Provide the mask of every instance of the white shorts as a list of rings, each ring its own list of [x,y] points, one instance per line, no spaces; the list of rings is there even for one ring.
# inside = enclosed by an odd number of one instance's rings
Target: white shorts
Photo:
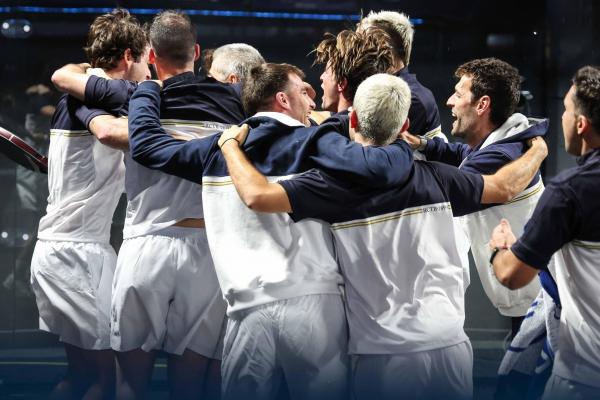
[[[110,244],[38,240],[32,257],[31,268],[31,282],[39,312],[40,329],[59,335],[60,341],[88,350],[101,350],[110,348],[110,333],[109,322],[111,287],[116,261],[116,255]]]
[[[161,349],[171,354],[181,355],[186,348],[206,357],[220,360],[222,351],[222,341],[226,304],[222,297],[209,250],[204,229],[171,227],[154,234],[125,239],[120,250],[114,279],[111,316],[111,347],[117,351],[127,351],[140,348],[145,351]]]
[[[600,387],[589,386],[572,380],[566,379],[552,373],[547,383],[542,398],[544,400],[593,400],[600,399]]]
[[[347,354],[347,329],[344,307],[340,295],[322,294],[297,297],[239,311],[229,317],[225,339],[222,367],[222,380],[223,400],[253,399],[275,399],[284,377],[292,399],[321,399],[334,400],[347,398],[348,390],[349,358]]]
[[[353,377],[352,381],[353,391],[357,400],[388,399],[471,399],[473,390],[472,370],[473,366],[473,353],[469,340],[459,344],[439,349],[404,354],[384,355],[355,355],[354,360]]]

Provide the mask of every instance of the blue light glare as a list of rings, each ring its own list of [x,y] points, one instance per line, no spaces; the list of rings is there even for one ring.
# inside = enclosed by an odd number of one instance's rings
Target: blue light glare
[[[185,9],[180,11],[182,11],[189,15],[224,17],[234,17],[251,18],[274,19],[316,20],[323,21],[357,21],[361,18],[359,14],[331,14],[309,13],[283,12],[255,11],[227,10]],[[15,6],[13,7],[0,7],[0,13],[15,13],[19,12],[28,13],[51,14],[101,14],[110,12],[114,8],[106,7],[48,7],[26,6]],[[154,15],[164,10],[153,8],[128,8],[129,12],[133,14],[144,15]],[[419,25],[424,23],[423,19],[415,18],[410,20],[415,25]]]

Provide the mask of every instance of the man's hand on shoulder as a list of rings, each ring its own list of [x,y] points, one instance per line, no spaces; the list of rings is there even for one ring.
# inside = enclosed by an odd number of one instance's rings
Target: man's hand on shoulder
[[[544,139],[540,136],[537,136],[526,141],[529,148],[535,149],[540,152],[543,157],[545,158],[548,154],[548,150],[547,145]]]
[[[411,134],[407,131],[404,131],[399,134],[399,138],[404,140],[405,141],[410,145],[413,150],[418,150],[422,145],[422,141],[420,136],[418,136]]]
[[[235,143],[239,147],[244,143],[247,137],[249,131],[249,127],[246,123],[241,126],[233,126],[224,131],[218,141],[218,146],[222,149],[224,145],[229,144]]]

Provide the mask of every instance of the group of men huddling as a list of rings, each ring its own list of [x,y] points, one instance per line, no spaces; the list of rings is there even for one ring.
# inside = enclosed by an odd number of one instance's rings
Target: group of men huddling
[[[468,251],[470,246],[486,293],[503,315],[522,318],[540,290],[537,272],[542,270],[544,290],[561,292],[562,318],[549,396],[589,395],[600,391],[600,320],[593,286],[600,247],[599,212],[593,202],[600,159],[600,69],[585,66],[578,72],[565,99],[563,126],[567,150],[581,157],[579,166],[555,178],[545,190],[538,170],[548,151],[542,139],[549,123],[516,113],[520,78],[517,69],[495,57],[470,61],[456,69],[457,85],[447,103],[453,114],[452,134],[463,139],[464,144],[446,142],[433,95],[408,70],[414,31],[407,16],[394,12],[369,13],[354,29],[327,36],[315,49],[316,64],[324,64],[322,108],[331,115],[315,111],[315,93],[298,67],[265,62],[256,49],[244,44],[226,45],[214,51],[209,77],[199,79],[193,72],[200,50],[190,18],[173,10],[157,14],[147,32],[123,9],[96,18],[90,29],[86,51],[91,64],[69,64],[56,71],[51,80],[64,93],[53,119],[49,155],[49,197],[32,262],[32,282],[40,314],[40,328],[58,334],[66,349],[69,370],[52,394],[57,398],[145,398],[152,374],[156,350],[167,352],[169,389],[172,398],[350,398],[471,398],[473,351],[464,330],[464,293],[469,282]],[[123,241],[117,257],[109,242],[111,220],[123,187],[128,198]],[[159,80],[150,80],[149,62]]]

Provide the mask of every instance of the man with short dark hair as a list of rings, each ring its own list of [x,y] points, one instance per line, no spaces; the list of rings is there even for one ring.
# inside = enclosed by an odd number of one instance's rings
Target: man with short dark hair
[[[428,160],[439,161],[458,167],[464,171],[486,174],[494,172],[504,165],[519,157],[526,149],[526,140],[536,136],[545,135],[548,125],[548,120],[529,119],[523,115],[515,112],[519,97],[520,78],[517,69],[502,60],[490,58],[472,60],[457,67],[455,75],[458,80],[454,92],[447,102],[455,119],[452,126],[452,134],[462,139],[464,143],[446,143],[439,138],[428,139],[405,135],[415,149],[421,150]],[[543,190],[542,180],[539,173],[521,194],[506,204],[495,204],[482,206],[479,212],[467,216],[463,219],[471,244],[471,249],[478,273],[487,296],[500,313],[512,319],[512,337],[516,334],[524,315],[540,290],[540,283],[535,281],[518,291],[510,291],[501,286],[489,271],[487,240],[494,227],[503,216],[509,219],[519,234],[532,212]]]
[[[203,200],[209,244],[223,294],[228,304],[228,323],[223,356],[223,396],[227,399],[252,398],[274,398],[283,377],[293,398],[344,398],[346,394],[348,365],[346,323],[339,288],[341,281],[330,236],[319,222],[311,221],[295,224],[288,218],[257,213],[247,209],[236,194],[220,151],[219,135],[204,139],[181,142],[170,137],[159,124],[157,112],[161,99],[158,85],[148,82],[140,85],[132,98],[130,109],[130,144],[133,158],[140,163],[202,184]],[[410,148],[400,140],[387,147],[365,149],[349,141],[339,130],[341,125],[334,122],[317,127],[306,127],[307,116],[314,105],[302,80],[303,73],[291,65],[267,63],[253,69],[243,88],[244,104],[256,114],[246,121],[253,127],[247,145],[249,155],[264,173],[275,180],[285,179],[316,165],[365,184],[391,185],[403,181],[412,160]]]
[[[110,302],[112,281],[117,257],[109,242],[112,217],[123,189],[124,174],[121,147],[123,138],[95,136],[74,116],[84,105],[73,97],[65,95],[60,100],[52,120],[49,156],[49,195],[46,215],[40,220],[37,243],[31,263],[31,280],[39,311],[41,329],[57,334],[65,346],[68,363],[67,374],[54,390],[54,398],[110,399],[114,397],[115,385],[114,353],[110,349]],[[147,36],[137,20],[125,10],[119,9],[95,19],[91,26],[86,48],[92,66],[105,68],[105,73],[116,79],[144,80],[149,76]],[[63,71],[53,74],[53,81],[56,85],[62,78]],[[80,67],[71,65],[67,69]]]
[[[125,158],[126,166],[126,188],[128,203],[122,244],[116,268],[112,307],[111,343],[119,362],[119,398],[144,398],[152,373],[156,350],[168,352],[169,391],[173,398],[197,398],[210,391],[218,393],[222,339],[224,328],[225,308],[210,254],[204,228],[201,185],[177,177],[148,169],[134,162],[128,153]],[[166,11],[156,16],[150,28],[150,61],[154,63],[158,76],[163,82],[160,122],[169,133],[190,138],[210,135],[244,119],[245,114],[237,92],[233,87],[210,78],[201,79],[194,76],[193,70],[199,51],[194,27],[186,15],[172,11]],[[79,76],[85,83],[77,94],[93,107],[100,107],[119,115],[126,115],[129,97],[137,85],[126,81]],[[105,124],[95,124],[100,117],[108,118],[107,123],[122,124],[115,128],[127,137],[127,121],[110,115],[96,116],[96,110],[80,116],[91,129],[106,129]]]
[[[586,399],[595,399],[600,397],[600,318],[598,312],[600,305],[597,288],[600,254],[600,212],[598,199],[600,195],[600,76],[600,68],[587,66],[578,70],[564,99],[564,109],[562,124],[566,152],[578,156],[577,166],[564,171],[549,182],[521,236],[517,240],[509,222],[504,219],[494,230],[490,244],[495,275],[502,284],[512,289],[522,287],[535,278],[540,270],[551,273],[557,282],[562,305],[558,338],[558,345],[551,377],[542,398],[562,400],[575,398]]]
[[[346,311],[349,325],[349,352],[354,356],[352,377],[353,397],[361,400],[405,398],[414,399],[466,399],[472,397],[472,349],[464,330],[464,269],[469,266],[459,250],[456,230],[452,229],[452,217],[470,212],[481,203],[502,201],[523,190],[548,152],[543,141],[529,154],[495,175],[482,177],[436,163],[414,162],[409,179],[395,187],[376,191],[318,169],[312,169],[289,179],[270,183],[246,158],[241,149],[251,150],[246,144],[244,129],[234,127],[223,133],[219,142],[234,184],[243,202],[259,212],[286,212],[298,224],[317,218],[327,222],[333,236],[342,274],[345,278]],[[383,146],[394,140],[410,124],[406,118],[410,103],[410,90],[400,77],[378,73],[368,78],[358,87],[350,117],[350,137],[364,146]]]

